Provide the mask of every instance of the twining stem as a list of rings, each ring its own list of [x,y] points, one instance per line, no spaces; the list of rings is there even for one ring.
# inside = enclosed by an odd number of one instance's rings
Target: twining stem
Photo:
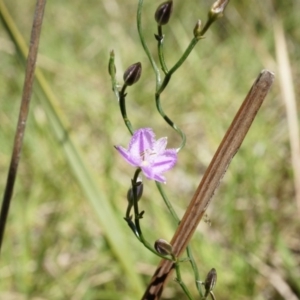
[[[179,224],[180,220],[174,209],[172,205],[168,199],[166,194],[165,193],[163,188],[162,187],[161,183],[156,181],[155,183],[168,209],[175,221],[177,225]]]
[[[158,55],[160,64],[163,71],[165,75],[168,73],[168,69],[165,62],[163,48],[164,36],[162,32],[162,26],[160,25],[158,25],[158,34],[156,35],[155,36],[158,42]]]
[[[179,264],[177,263],[175,263],[176,279],[176,280],[179,284],[185,293],[189,300],[193,300],[192,296],[189,291],[187,287],[182,280]]]
[[[160,95],[163,90],[166,86],[170,77],[165,76],[163,85],[165,87],[161,89],[162,84],[161,83],[161,77],[160,72],[150,51],[146,43],[143,35],[141,23],[142,23],[141,18],[142,12],[143,0],[139,0],[137,12],[137,27],[141,43],[146,54],[147,55],[155,74],[156,80],[156,95],[155,97],[156,101],[156,105],[159,112],[169,125],[181,136],[182,140],[179,150],[183,148],[185,144],[185,135],[175,123],[164,113],[160,103]],[[160,60],[164,71],[166,74],[167,68],[164,62],[162,44],[161,46],[159,41],[159,46]],[[174,72],[181,65],[177,65],[179,66],[173,71]],[[162,33],[161,30],[158,30],[158,33]],[[168,75],[171,72],[167,72]],[[184,59],[182,62],[183,63]]]
[[[162,83],[157,91],[157,94],[160,95],[164,90],[168,84],[172,76],[184,62],[187,58],[198,42],[199,40],[198,38],[194,37],[191,41],[187,48],[181,57],[177,62],[169,71],[166,75]]]
[[[134,211],[135,215],[134,216],[135,223],[140,239],[142,235],[142,232],[140,227],[140,223],[139,221],[141,217],[139,212],[137,196],[137,183],[138,177],[141,171],[141,170],[139,167],[136,171],[132,180],[133,199],[133,203]]]
[[[178,152],[185,146],[186,142],[186,137],[184,133],[169,117],[165,114],[161,105],[160,96],[160,95],[156,93],[155,97],[156,105],[158,111],[165,121],[180,135],[181,139],[181,143],[179,147],[177,149]]]
[[[134,213],[134,220],[137,236],[136,234],[137,237],[143,245],[153,253],[162,258],[171,261],[175,262],[174,261],[175,258],[171,256],[172,257],[162,255],[155,250],[154,247],[152,247],[150,243],[146,241],[142,233],[142,231],[140,225],[140,219],[142,218],[143,212],[139,212],[138,202],[137,191],[137,184],[139,173],[142,171],[139,167],[136,171],[132,180],[133,201]],[[127,222],[129,221],[125,219]],[[129,226],[131,227],[130,223]]]
[[[195,283],[196,283],[196,287],[201,297],[203,297],[202,287],[200,278],[198,268],[193,257],[192,252],[190,245],[187,245],[187,255],[189,259],[189,261],[192,267],[194,273]],[[161,185],[161,183],[157,182],[156,181],[156,185],[166,205],[174,220],[175,220],[177,225],[179,225],[180,221],[180,220],[178,216],[164,191]]]
[[[161,40],[159,40],[158,45],[159,61],[160,59],[161,66],[165,74],[164,80],[162,82],[159,86],[156,91],[155,97],[156,105],[157,109],[166,122],[181,136],[182,141],[178,149],[179,152],[185,145],[186,141],[185,135],[182,131],[164,112],[162,108],[160,100],[160,96],[167,86],[172,76],[181,66],[188,57],[198,42],[198,41],[202,39],[205,33],[211,25],[217,18],[209,18],[198,36],[194,36],[184,53],[171,69],[168,71],[166,67],[164,58],[163,49],[163,38],[164,38],[160,29],[158,36],[161,36]]]
[[[151,54],[149,49],[146,43],[142,32],[141,21],[142,10],[143,4],[143,0],[139,0],[138,4],[137,15],[137,27],[141,43],[146,54],[155,73],[156,81],[156,87],[157,89],[161,82],[160,70],[159,72],[159,70],[152,55]]]
[[[180,136],[182,141],[178,149],[176,150],[180,151],[185,145],[186,141],[186,137],[183,131],[164,113],[160,100],[160,96],[169,82],[173,73],[180,67],[189,55],[199,40],[200,39],[193,38],[187,49],[177,63],[176,63],[169,72],[165,62],[163,50],[163,45],[164,37],[162,31],[162,27],[158,25],[158,34],[156,37],[158,41],[158,54],[161,67],[165,75],[162,85],[161,80],[159,69],[158,69],[146,43],[142,32],[141,25],[141,15],[143,0],[139,1],[137,16],[137,23],[138,31],[142,45],[147,55],[154,70],[156,78],[156,87],[155,100],[157,109],[160,114],[164,119]],[[167,197],[160,183],[156,182],[156,185],[169,211],[178,225],[180,220]],[[190,248],[188,245],[187,249],[187,253],[194,272],[195,279],[196,285],[200,295],[202,296],[202,292],[201,285],[198,284],[199,280],[199,273]],[[183,289],[189,297],[189,293],[185,286],[181,285]],[[181,278],[179,282],[182,282]],[[179,271],[179,266],[177,268]]]
[[[125,99],[126,95],[125,91],[128,85],[124,84],[119,94],[119,104],[121,113],[126,126],[130,132],[132,136],[134,132],[130,121],[129,120],[127,116],[126,109]]]
[[[201,282],[199,273],[198,268],[192,254],[191,248],[188,244],[186,250],[187,251],[187,255],[189,259],[191,265],[194,273],[194,278],[196,286],[197,289],[200,296],[203,297],[202,286],[200,282]]]

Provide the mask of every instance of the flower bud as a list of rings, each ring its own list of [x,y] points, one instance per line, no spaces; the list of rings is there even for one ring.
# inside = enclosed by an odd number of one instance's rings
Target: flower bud
[[[143,184],[141,180],[142,179],[137,179],[140,180],[136,183],[137,197],[137,201],[139,201],[142,196],[143,192]],[[133,189],[132,187],[128,190],[127,195],[127,199],[129,203],[132,203],[134,199],[133,193]]]
[[[108,67],[108,71],[110,76],[115,76],[116,71],[116,67],[114,63],[114,51],[112,50],[111,49],[110,56]]]
[[[154,247],[157,252],[163,255],[171,255],[173,254],[173,250],[172,245],[167,242],[166,241],[162,239],[159,239],[155,241]]]
[[[158,7],[155,13],[155,19],[159,26],[161,26],[167,24],[171,15],[173,6],[173,1],[171,0],[163,3]]]
[[[217,280],[217,276],[216,269],[212,268],[207,275],[204,283],[205,291],[205,297],[207,297],[210,292],[211,292],[215,285]]]
[[[210,11],[209,14],[209,18],[213,19],[214,20],[218,18],[223,16],[223,13],[229,1],[230,0],[217,0],[212,6]]]
[[[142,67],[140,62],[136,63],[127,68],[127,70],[125,71],[123,76],[124,82],[127,86],[131,86],[132,85],[138,81],[141,75]]]
[[[196,38],[200,38],[201,36],[202,23],[201,20],[198,20],[195,26],[193,31],[195,39]]]

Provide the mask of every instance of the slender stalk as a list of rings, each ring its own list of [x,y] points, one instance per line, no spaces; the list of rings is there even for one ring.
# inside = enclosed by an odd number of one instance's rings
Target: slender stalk
[[[160,114],[164,119],[180,136],[182,140],[180,145],[177,150],[180,151],[185,145],[186,141],[186,137],[182,130],[165,114],[161,105],[160,96],[167,86],[174,72],[182,65],[189,55],[199,40],[198,38],[194,37],[191,41],[189,45],[186,50],[181,57],[177,62],[165,75],[164,79],[162,83],[157,90],[155,96],[156,105],[157,109]],[[161,61],[163,59],[163,55],[162,52],[159,56]],[[162,51],[162,45],[158,50]],[[161,65],[164,61],[164,59],[161,63]]]
[[[135,218],[135,223],[139,237],[142,235],[142,231],[141,230],[139,221],[141,217],[140,216],[138,205],[137,194],[137,180],[139,175],[141,171],[141,170],[139,167],[136,171],[132,180],[133,198],[133,204],[135,215],[134,220]]]
[[[140,225],[140,220],[142,217],[142,213],[139,212],[137,197],[137,184],[138,176],[141,171],[142,170],[138,168],[136,171],[132,180],[133,198],[134,216],[135,214],[134,220],[136,231],[138,235],[136,235],[139,240],[143,243],[143,245],[153,253],[162,258],[169,261],[174,262],[174,258],[162,255],[155,250],[154,247],[152,247],[150,243],[146,241],[142,233],[142,231]]]
[[[212,300],[216,300],[216,299],[213,292],[211,290],[210,295]]]
[[[193,257],[191,248],[188,244],[187,246],[187,255],[188,257],[194,273],[194,275],[196,287],[201,297],[202,295],[203,297],[202,287],[200,282],[200,278],[198,268]],[[179,225],[180,220],[172,205],[168,199],[160,183],[156,181],[156,185],[166,205],[174,220],[176,221],[177,225]]]
[[[181,130],[164,112],[161,106],[160,101],[160,95],[166,86],[170,79],[172,74],[177,70],[187,57],[192,50],[191,46],[190,44],[187,50],[183,56],[176,65],[172,68],[173,70],[168,71],[164,61],[163,54],[162,41],[157,43],[159,43],[158,48],[159,56],[162,68],[165,74],[167,73],[162,84],[161,83],[161,77],[160,72],[148,47],[145,41],[141,25],[141,16],[142,12],[143,0],[139,0],[137,14],[137,27],[140,39],[145,52],[148,57],[153,69],[155,73],[156,81],[156,93],[155,97],[156,101],[156,106],[159,112],[169,125],[181,136],[182,140],[181,144],[178,149],[180,150],[184,147],[186,140],[184,133]],[[161,28],[158,28],[158,34],[162,34]],[[198,39],[192,39],[195,40],[195,46]],[[162,85],[165,87],[162,90]]]
[[[176,280],[179,284],[185,293],[189,300],[193,300],[193,298],[184,282],[182,280],[181,274],[180,270],[179,265],[178,263],[175,263],[176,279]]]
[[[165,114],[161,105],[160,96],[160,95],[156,93],[155,97],[156,99],[156,105],[157,109],[160,114],[169,125],[180,135],[181,139],[181,143],[179,147],[177,149],[178,152],[185,146],[186,142],[186,137],[184,133],[169,117]]]
[[[119,94],[119,104],[121,113],[126,126],[132,135],[134,131],[130,121],[127,116],[125,100],[126,95],[125,91],[127,87],[125,84],[124,84]]]
[[[156,183],[157,188],[159,191],[168,209],[175,221],[177,225],[179,224],[180,220],[168,198],[163,189],[161,183],[160,183],[156,181],[155,183]]]
[[[156,87],[160,86],[161,80],[160,72],[154,60],[153,56],[152,56],[148,47],[145,41],[142,31],[142,25],[141,27],[142,20],[141,16],[142,14],[143,0],[139,0],[138,4],[137,15],[137,26],[138,32],[140,39],[141,43],[146,54],[147,55],[153,69],[155,73],[156,79]]]
[[[4,235],[5,227],[9,211],[11,201],[20,158],[26,126],[29,109],[33,85],[36,62],[41,31],[46,0],[37,0],[35,10],[33,24],[31,34],[29,50],[27,61],[26,70],[21,103],[18,122],[14,142],[13,150],[10,164],[2,204],[0,218],[0,251],[1,251]]]
[[[194,276],[196,287],[200,296],[203,297],[202,286],[200,282],[200,277],[197,265],[193,257],[192,250],[191,252],[191,248],[188,244],[186,249],[189,260],[193,270]]]
[[[168,69],[165,62],[163,48],[164,36],[162,32],[162,26],[158,25],[158,34],[156,35],[155,36],[158,42],[158,55],[160,64],[163,71],[165,75],[168,73]]]

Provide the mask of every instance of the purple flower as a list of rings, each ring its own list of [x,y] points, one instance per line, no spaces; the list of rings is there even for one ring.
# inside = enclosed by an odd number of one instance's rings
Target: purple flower
[[[115,147],[126,161],[133,166],[141,168],[145,176],[149,179],[152,179],[164,183],[166,182],[165,177],[161,174],[167,171],[174,167],[177,161],[177,153],[176,149],[166,149],[167,141],[167,137],[161,138],[156,141],[155,136],[151,128],[141,128],[134,133],[129,144],[128,149],[126,149],[120,146],[115,146]]]

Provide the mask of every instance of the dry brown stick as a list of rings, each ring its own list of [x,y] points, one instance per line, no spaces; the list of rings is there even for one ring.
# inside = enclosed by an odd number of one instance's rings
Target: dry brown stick
[[[8,216],[11,199],[13,194],[13,190],[22,147],[29,107],[32,91],[36,61],[37,57],[39,41],[43,18],[46,0],[37,0],[34,17],[31,35],[30,44],[26,68],[25,81],[24,79],[23,91],[19,116],[15,137],[12,155],[4,194],[2,204],[0,218],[0,251],[1,251],[7,216]]]
[[[263,70],[259,75],[245,99],[217,150],[198,187],[186,211],[180,224],[177,229],[171,242],[174,254],[178,257],[182,254],[191,238],[208,206],[212,197],[214,194],[232,159],[241,145],[256,115],[274,80],[274,74],[267,70]],[[169,277],[173,268],[173,262],[168,260],[162,260],[153,276],[151,281],[142,299],[145,300],[158,300],[162,294],[163,288]]]

